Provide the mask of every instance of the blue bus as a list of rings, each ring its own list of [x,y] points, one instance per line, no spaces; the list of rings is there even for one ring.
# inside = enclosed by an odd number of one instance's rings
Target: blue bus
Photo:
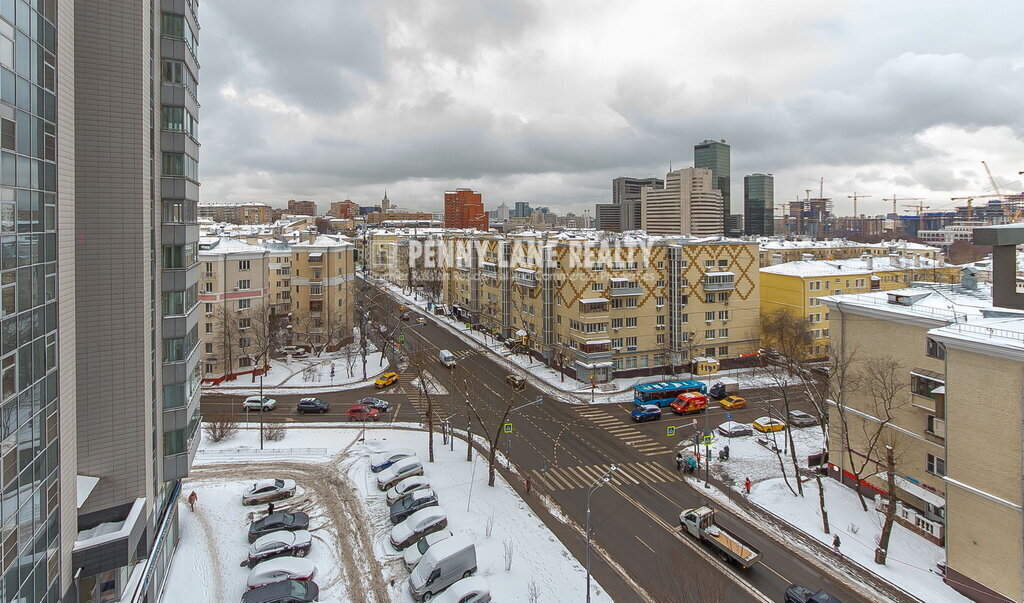
[[[707,387],[703,382],[692,380],[681,381],[659,382],[634,386],[634,403],[638,406],[649,404],[655,404],[661,407],[667,407],[681,394],[691,392],[707,393]]]

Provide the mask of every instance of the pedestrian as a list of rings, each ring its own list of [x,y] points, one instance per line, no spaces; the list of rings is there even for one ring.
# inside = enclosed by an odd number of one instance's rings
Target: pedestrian
[[[268,505],[267,514],[268,516],[274,513],[274,506],[273,502],[269,502]]]
[[[684,462],[684,457],[681,451],[677,452],[676,459],[677,467],[677,471],[682,471],[683,466]]]
[[[192,512],[194,512],[194,508],[197,501],[198,501],[198,497],[197,493],[193,490],[188,497],[187,501],[189,505]]]
[[[527,475],[525,481],[525,483],[526,493],[529,494],[531,490],[531,476]]]
[[[749,477],[747,477],[744,484],[745,492],[749,496],[752,484],[752,483]]]
[[[840,550],[841,540],[840,542],[840,537],[836,534],[833,539],[833,550],[836,555],[841,555]]]

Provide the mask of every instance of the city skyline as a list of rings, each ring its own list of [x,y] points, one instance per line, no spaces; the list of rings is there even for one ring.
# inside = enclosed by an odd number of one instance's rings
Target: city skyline
[[[967,5],[910,3],[837,8],[810,3],[676,15],[686,9],[645,2],[630,8],[614,3],[587,11],[574,4],[547,5],[458,3],[405,9],[388,3],[322,4],[320,26],[335,33],[291,38],[298,14],[262,23],[260,5],[229,3],[209,6],[211,27],[224,35],[206,41],[204,69],[217,84],[202,91],[204,111],[204,202],[289,199],[377,199],[385,186],[398,204],[419,210],[436,203],[441,191],[462,186],[482,191],[493,203],[521,200],[577,213],[609,200],[608,181],[618,176],[661,177],[670,169],[691,165],[693,145],[705,139],[730,141],[734,174],[774,173],[778,202],[793,200],[825,178],[825,194],[837,200],[837,214],[850,213],[852,191],[874,195],[857,203],[862,213],[884,212],[883,196],[926,197],[934,207],[950,198],[991,189],[979,161],[986,159],[1000,182],[1015,181],[1024,144],[1013,100],[1019,96],[1021,55],[1010,37],[989,34],[1024,8],[1004,1],[999,10],[978,11]],[[442,33],[453,23],[474,22],[474,28],[455,43]],[[644,34],[622,34],[642,19]],[[734,179],[731,198],[741,199],[742,183]],[[288,51],[279,51],[283,35],[289,37]]]

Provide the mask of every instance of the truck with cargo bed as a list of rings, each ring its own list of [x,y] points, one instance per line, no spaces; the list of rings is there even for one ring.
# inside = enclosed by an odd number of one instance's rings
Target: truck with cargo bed
[[[702,506],[680,512],[679,520],[683,530],[713,548],[724,561],[734,563],[740,567],[746,569],[757,563],[762,555],[746,542],[715,524],[715,510],[707,506]]]

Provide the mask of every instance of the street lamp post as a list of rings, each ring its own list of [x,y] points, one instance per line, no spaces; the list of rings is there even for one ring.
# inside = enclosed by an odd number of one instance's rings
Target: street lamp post
[[[597,489],[606,484],[611,480],[611,474],[619,468],[613,464],[607,471],[592,484],[588,491],[586,507],[586,602],[590,603],[591,597],[591,590],[590,586],[591,580],[591,496]]]

